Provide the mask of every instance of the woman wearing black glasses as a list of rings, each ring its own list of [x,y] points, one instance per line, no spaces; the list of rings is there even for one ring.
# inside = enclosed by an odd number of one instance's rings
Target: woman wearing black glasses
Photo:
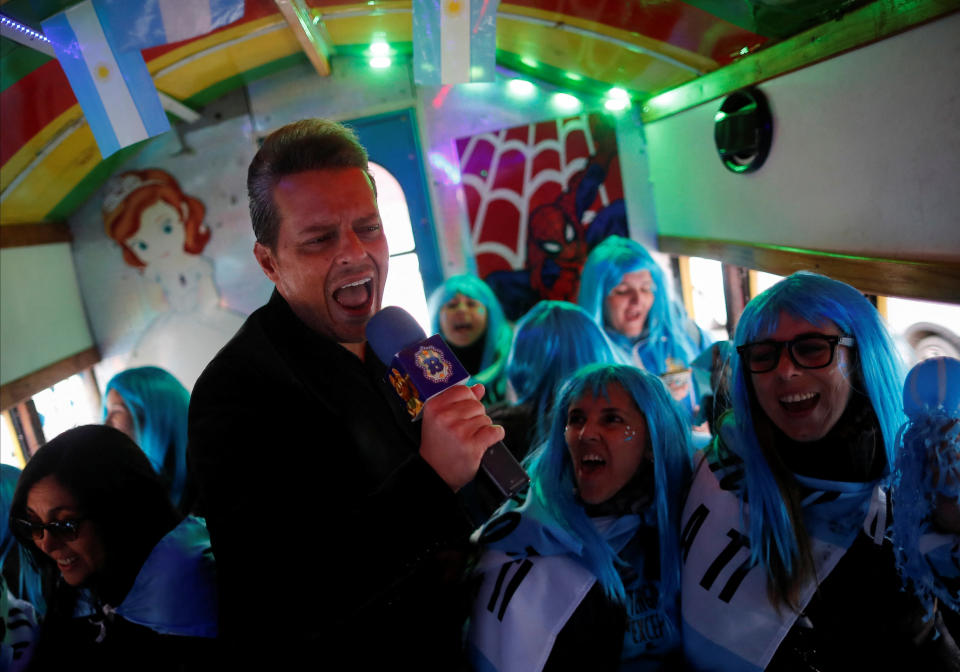
[[[16,487],[9,520],[20,542],[30,549],[32,560],[47,577],[45,595],[48,607],[34,659],[37,669],[52,669],[61,663],[87,669],[175,670],[201,668],[209,663],[217,627],[214,564],[206,529],[201,520],[191,517],[181,520],[170,502],[166,490],[142,451],[124,433],[107,426],[85,426],[66,431],[41,448],[28,462]]]
[[[732,365],[732,411],[721,419],[719,434],[698,466],[682,519],[684,648],[692,668],[714,670],[773,670],[922,669],[932,634],[915,601],[900,590],[891,545],[884,537],[890,526],[885,490],[895,459],[896,432],[903,419],[900,405],[901,365],[880,317],[864,296],[849,285],[815,274],[802,272],[790,276],[751,301],[740,318],[735,339],[737,354]]]

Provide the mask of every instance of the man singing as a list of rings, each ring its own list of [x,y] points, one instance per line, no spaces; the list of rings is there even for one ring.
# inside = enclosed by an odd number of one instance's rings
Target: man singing
[[[462,602],[457,586],[460,550],[473,526],[458,492],[475,478],[484,450],[504,436],[502,428],[492,424],[480,402],[483,387],[454,386],[426,403],[421,424],[412,424],[384,377],[385,368],[365,342],[366,321],[381,308],[389,255],[365,151],[350,128],[324,120],[308,119],[285,126],[268,137],[248,168],[248,189],[257,263],[276,287],[268,303],[253,313],[204,371],[193,391],[189,422],[189,452],[218,565],[222,630],[228,655],[240,662],[295,659],[317,669],[334,660],[344,669],[405,668],[451,670],[458,666]]]

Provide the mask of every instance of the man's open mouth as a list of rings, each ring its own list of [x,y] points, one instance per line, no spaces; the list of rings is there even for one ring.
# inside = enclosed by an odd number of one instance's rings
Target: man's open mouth
[[[372,299],[372,289],[371,278],[365,278],[344,285],[333,292],[333,297],[342,307],[352,310],[365,309]]]

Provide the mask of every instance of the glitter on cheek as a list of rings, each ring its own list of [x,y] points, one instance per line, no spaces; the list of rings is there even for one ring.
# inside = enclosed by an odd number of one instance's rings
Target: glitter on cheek
[[[631,441],[636,437],[636,432],[631,426],[627,425],[624,430],[624,441]]]

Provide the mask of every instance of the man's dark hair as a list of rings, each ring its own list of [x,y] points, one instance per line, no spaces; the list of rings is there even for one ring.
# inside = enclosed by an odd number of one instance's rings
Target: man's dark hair
[[[334,168],[359,168],[366,172],[376,194],[376,189],[368,168],[368,155],[352,129],[339,123],[317,118],[300,120],[282,127],[269,135],[249,166],[247,183],[250,213],[254,232],[258,242],[272,249],[276,246],[279,228],[279,214],[273,199],[273,189],[282,177],[301,172]]]

